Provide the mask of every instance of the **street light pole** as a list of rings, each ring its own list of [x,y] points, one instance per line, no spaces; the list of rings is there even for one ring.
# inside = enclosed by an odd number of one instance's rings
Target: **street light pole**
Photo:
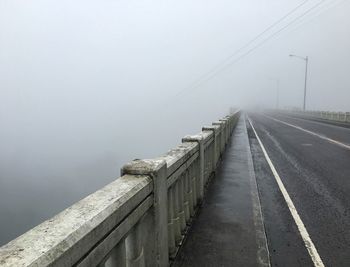
[[[308,65],[308,56],[304,57],[299,56],[295,55],[291,55],[293,54],[289,55],[291,57],[295,57],[301,59],[305,61],[305,74],[304,91],[303,107],[303,111],[307,110],[306,109],[306,99],[307,85],[307,81]]]

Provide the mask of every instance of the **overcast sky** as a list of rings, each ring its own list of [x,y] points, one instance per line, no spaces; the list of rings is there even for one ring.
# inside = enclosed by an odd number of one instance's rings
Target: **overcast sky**
[[[230,107],[275,107],[277,78],[280,85],[280,107],[302,107],[304,75],[304,61],[288,57],[292,53],[310,58],[307,103],[308,109],[337,110],[350,111],[350,82],[349,78],[350,60],[350,5],[347,1],[331,0],[310,0],[294,13],[227,62],[231,65],[212,78],[193,87],[193,83],[283,16],[305,1],[301,0],[247,0],[243,1],[223,0],[150,1],[119,0],[33,1],[0,0],[0,219],[0,228],[9,230],[2,233],[0,243],[13,237],[118,177],[121,165],[134,158],[154,157],[163,153],[178,143],[183,135],[198,132],[202,126],[226,114]],[[320,2],[322,4],[256,49],[251,49]]]

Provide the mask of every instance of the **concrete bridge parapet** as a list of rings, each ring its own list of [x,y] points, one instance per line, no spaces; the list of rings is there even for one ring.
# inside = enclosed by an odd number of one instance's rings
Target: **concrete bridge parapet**
[[[184,137],[181,144],[170,150],[164,155],[156,159],[135,160],[123,166],[121,170],[121,177],[63,211],[0,248],[0,266],[130,266],[168,266],[173,259],[181,245],[194,216],[205,194],[205,187],[215,172],[217,165],[234,128],[240,113],[236,112],[214,123],[213,126],[203,127],[199,134]]]

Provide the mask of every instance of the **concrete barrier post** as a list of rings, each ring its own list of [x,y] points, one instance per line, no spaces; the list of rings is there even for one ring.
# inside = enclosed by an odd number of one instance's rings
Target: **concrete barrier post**
[[[227,125],[228,135],[229,137],[230,129],[230,123],[231,125],[230,117],[229,116],[225,116],[224,119],[225,121],[226,119]]]
[[[230,125],[230,137],[232,133],[234,128],[235,122],[235,116],[230,116],[230,120],[231,124]]]
[[[346,112],[346,116],[345,114],[346,118],[346,120],[345,118],[346,122],[350,122],[350,112]]]
[[[221,142],[222,138],[221,137],[222,135],[220,126],[216,125],[213,126],[217,127],[217,137],[216,146],[217,144],[216,149],[217,161],[217,165],[219,161],[221,156]]]
[[[231,126],[232,122],[230,117],[225,118],[227,119],[228,123],[228,131],[229,135],[228,136],[228,140],[230,140],[231,134],[231,130],[232,124]]]
[[[232,133],[236,123],[236,116],[238,115],[233,115],[235,116],[231,116],[231,122],[232,120],[231,129],[231,135]]]
[[[232,133],[238,121],[240,114],[239,112],[237,115],[236,113],[236,115],[232,117],[233,123],[232,129],[231,132]]]
[[[220,154],[221,156],[223,152],[225,147],[225,141],[224,126],[224,122],[218,121],[217,122],[213,122],[212,125],[218,125],[220,128],[221,135],[220,142]]]
[[[214,145],[213,154],[213,163],[212,161],[213,170],[211,170],[215,172],[218,160],[219,159],[217,147],[218,146],[217,141],[218,130],[218,126],[204,126],[202,129],[202,131],[212,131],[213,133],[213,147]]]
[[[229,124],[229,120],[227,119],[225,119],[226,123],[226,134],[227,132],[226,139],[226,144],[228,144],[230,133]]]
[[[215,127],[215,125],[220,127],[220,155],[222,154],[224,146],[225,146],[225,136],[224,127],[224,123],[219,121],[215,121],[217,122],[213,122],[212,125],[214,125]]]
[[[153,181],[153,192],[154,196],[153,211],[154,221],[155,243],[150,245],[154,246],[156,256],[155,263],[152,265],[162,267],[168,266],[169,262],[168,239],[168,216],[167,179],[167,169],[166,160],[159,158],[161,159],[145,160],[136,160],[123,166],[121,171],[122,175],[126,174],[137,175],[149,175]],[[131,240],[132,240],[140,234],[136,229],[134,235]]]
[[[227,122],[224,120],[222,119],[218,120],[224,124],[222,125],[224,130],[224,141],[226,147],[228,135],[227,132]]]
[[[228,120],[226,119],[220,119],[219,121],[223,122],[223,124],[225,135],[225,145],[227,145],[229,138],[229,133]]]
[[[200,190],[196,193],[198,194],[197,198],[200,204],[201,200],[202,201],[204,194],[204,142],[203,137],[200,133],[199,135],[195,135],[185,136],[182,140],[183,143],[188,142],[197,142],[199,146],[199,163],[198,175],[199,181],[197,181],[198,183],[198,187],[196,187]]]

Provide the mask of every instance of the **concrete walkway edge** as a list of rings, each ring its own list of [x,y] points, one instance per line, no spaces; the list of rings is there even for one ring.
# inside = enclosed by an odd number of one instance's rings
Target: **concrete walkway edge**
[[[256,179],[252,156],[250,149],[247,127],[244,114],[239,120],[224,154],[222,162],[217,171],[216,177],[211,182],[206,193],[202,206],[189,231],[188,235],[172,266],[192,267],[197,266],[230,266],[259,267],[270,267],[270,258]]]
[[[254,223],[256,231],[256,237],[258,249],[257,252],[257,259],[259,266],[265,267],[269,267],[271,266],[270,262],[270,258],[267,239],[262,211],[261,206],[255,174],[254,168],[248,136],[247,130],[246,119],[246,115],[244,114],[241,116],[243,117],[245,136],[247,143],[248,165],[250,182],[252,190],[251,190],[253,209],[253,214]]]

